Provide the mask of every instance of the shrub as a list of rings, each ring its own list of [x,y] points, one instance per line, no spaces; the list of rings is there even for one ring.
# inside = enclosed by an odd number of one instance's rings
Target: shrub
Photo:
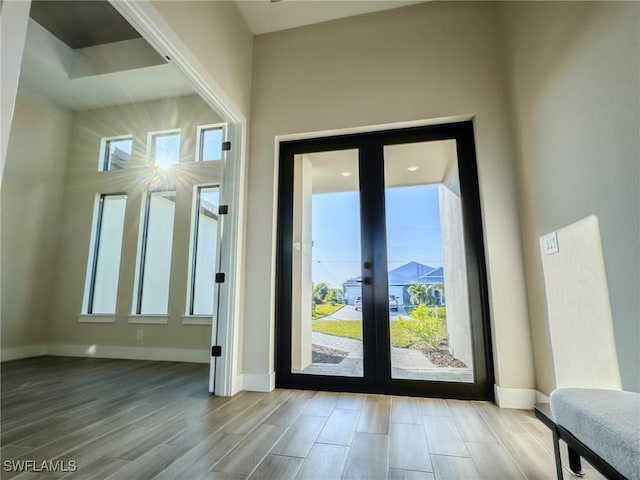
[[[439,348],[440,342],[447,336],[446,323],[436,315],[431,314],[425,305],[420,305],[411,311],[408,318],[400,317],[399,321],[399,325],[417,338],[417,343],[435,350]]]

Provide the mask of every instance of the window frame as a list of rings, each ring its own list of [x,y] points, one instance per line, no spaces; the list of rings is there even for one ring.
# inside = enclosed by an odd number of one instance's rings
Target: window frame
[[[93,309],[95,290],[95,286],[97,275],[97,270],[102,232],[102,227],[104,211],[104,200],[108,197],[124,197],[125,201],[125,219],[123,219],[123,237],[124,235],[124,227],[126,224],[126,203],[128,200],[128,196],[126,192],[115,192],[111,193],[97,194],[97,204],[94,213],[94,233],[91,239],[91,250],[89,267],[88,284],[85,290],[86,294],[84,314],[89,315],[112,315],[117,313],[117,293],[116,296],[116,307],[114,313],[106,313],[94,314]],[[122,244],[121,248],[119,261],[121,262],[122,258]],[[119,288],[119,280],[116,286],[116,293]]]
[[[142,210],[143,221],[139,239],[139,244],[137,256],[136,285],[136,295],[134,298],[135,301],[132,315],[137,316],[146,316],[169,315],[169,296],[167,299],[167,312],[163,314],[150,314],[142,313],[142,297],[144,285],[144,271],[146,263],[146,259],[150,213],[151,199],[154,193],[164,193],[173,192],[176,196],[176,207],[174,207],[173,227],[171,232],[172,238],[172,253],[170,261],[173,262],[173,243],[175,231],[175,220],[177,209],[177,189],[155,189],[146,191],[146,193]]]
[[[113,171],[110,167],[111,165],[109,151],[109,145],[112,141],[131,140],[132,144],[132,149],[131,156],[133,156],[134,146],[134,136],[131,134],[125,134],[121,135],[108,137],[102,137],[101,142],[99,156],[98,171],[101,172]]]
[[[228,123],[214,123],[216,124],[197,125],[196,137],[195,162],[205,163],[212,162],[216,162],[224,160],[224,150],[221,149],[221,156],[219,160],[203,160],[202,157],[203,152],[204,132],[211,130],[222,130],[222,141],[223,143],[227,141],[228,127]]]
[[[217,189],[220,200],[221,188],[221,184],[202,184],[198,185],[194,185],[194,196],[192,212],[192,218],[191,239],[189,253],[189,272],[187,293],[186,316],[191,317],[214,316],[206,314],[198,314],[194,313],[194,306],[196,281],[196,269],[198,246],[199,220],[200,210],[200,202],[202,190],[212,188]],[[218,270],[218,253],[216,250],[216,262],[215,269]],[[219,249],[219,238],[215,248]],[[219,221],[219,212],[216,216],[216,221]]]
[[[178,163],[167,165],[168,167],[180,164],[182,145],[182,132],[180,128],[175,129],[169,129],[147,132],[147,141],[145,159],[145,167],[158,167],[162,168],[163,166],[155,164],[155,152],[156,152],[154,139],[157,137],[162,137],[178,135],[179,139],[178,158]]]

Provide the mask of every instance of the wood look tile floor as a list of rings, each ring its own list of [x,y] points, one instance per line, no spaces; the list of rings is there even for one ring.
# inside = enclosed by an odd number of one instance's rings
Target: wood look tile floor
[[[231,398],[210,396],[207,391],[208,366],[182,363],[70,358],[48,356],[2,363],[1,370],[1,434],[2,478],[29,479],[185,479],[189,480],[300,479],[419,479],[555,479],[555,473],[550,432],[529,411],[500,409],[490,403],[408,397],[287,390],[278,390],[268,393],[242,392]],[[73,460],[78,467],[77,472],[7,472],[5,462],[18,460],[49,461],[68,467]],[[585,463],[586,479],[603,478]]]

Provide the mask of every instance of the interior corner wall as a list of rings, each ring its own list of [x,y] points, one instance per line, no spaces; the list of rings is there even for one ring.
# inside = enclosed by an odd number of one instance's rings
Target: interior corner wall
[[[1,6],[2,12],[0,16],[0,151],[0,181],[2,180],[16,97],[29,16],[30,0],[19,1],[15,0],[5,0]]]
[[[62,212],[58,266],[51,287],[54,293],[50,322],[50,342],[55,345],[112,347],[158,349],[178,349],[196,354],[207,360],[211,337],[211,325],[184,325],[181,319],[186,313],[189,256],[191,241],[194,186],[219,183],[221,162],[195,162],[197,126],[222,122],[220,118],[197,94],[132,104],[80,111],[74,114],[65,179],[65,194]],[[129,323],[136,290],[135,277],[139,248],[139,237],[147,191],[154,190],[176,190],[176,199],[171,260],[171,277],[166,324]],[[86,282],[92,230],[95,224],[94,208],[97,195],[109,193],[127,193],[127,200],[119,276],[115,321],[111,323],[79,322]],[[180,128],[180,163],[163,173],[152,167],[98,172],[101,138],[119,135],[133,135],[132,163],[143,164],[146,156],[148,132]],[[137,340],[137,330],[143,330],[143,339]]]
[[[224,91],[239,110],[248,118],[250,112],[251,96],[253,36],[235,3],[231,1],[176,1],[154,0],[152,5],[179,38]]]
[[[1,192],[1,261],[2,351],[47,343],[52,300],[52,283],[57,263],[61,213],[63,201],[65,172],[71,127],[71,112],[43,97],[21,87],[18,91]]]
[[[475,130],[489,282],[496,380],[501,387],[533,391],[535,384],[524,278],[513,151],[509,131],[509,106],[505,93],[507,84],[497,5],[478,2],[429,2],[423,4],[337,20],[255,37],[248,198],[244,354],[244,373],[269,375],[274,369],[274,251],[277,181],[277,159],[274,154],[276,136],[299,133],[473,114]]]
[[[619,363],[624,389],[640,391],[640,57],[640,4],[633,2],[508,2],[503,5],[515,130],[518,146],[519,189],[521,193],[521,217],[531,323],[538,389],[547,394],[555,387],[539,243],[539,237],[594,213],[599,219]]]

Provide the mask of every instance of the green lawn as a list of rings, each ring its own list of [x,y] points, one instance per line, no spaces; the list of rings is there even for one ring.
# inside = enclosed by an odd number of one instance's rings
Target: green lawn
[[[315,320],[332,314],[344,307],[344,304],[337,304],[333,305],[329,304],[321,304],[316,306],[315,310],[312,313],[312,318]]]
[[[325,334],[362,340],[362,322],[350,320],[323,320],[313,322],[312,327],[313,331]],[[391,342],[393,346],[400,347],[408,347],[414,344],[416,339],[412,334],[408,332],[399,325],[397,321],[391,321]]]

